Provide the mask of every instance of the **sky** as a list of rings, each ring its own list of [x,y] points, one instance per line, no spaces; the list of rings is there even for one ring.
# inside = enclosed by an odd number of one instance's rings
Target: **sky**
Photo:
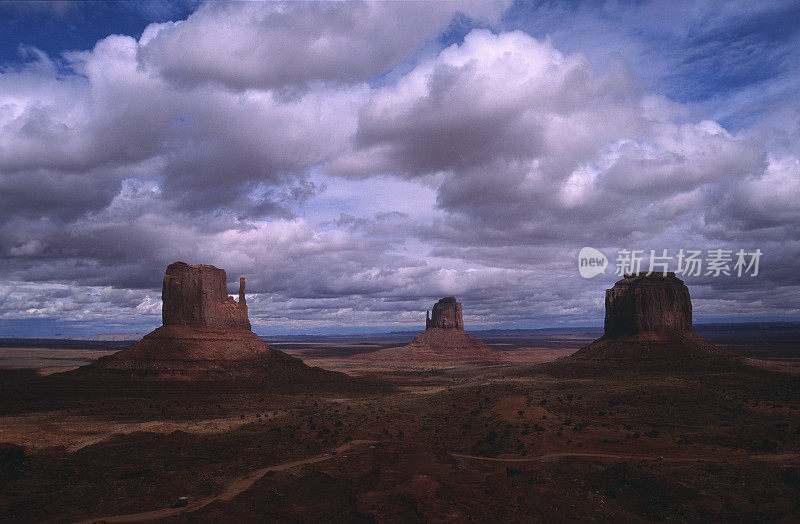
[[[454,295],[462,302],[466,329],[602,326],[605,291],[626,267],[626,251],[668,264],[690,286],[696,322],[799,320],[800,306],[800,5],[795,1],[610,1],[274,2],[0,2],[0,337],[149,331],[160,324],[160,288],[166,265],[177,260],[226,268],[231,293],[245,275],[251,321],[257,334],[423,330],[425,312],[441,297]],[[583,247],[592,247],[609,259],[605,271],[591,278],[580,277],[578,255]],[[678,253],[700,252],[701,272],[680,272]]]

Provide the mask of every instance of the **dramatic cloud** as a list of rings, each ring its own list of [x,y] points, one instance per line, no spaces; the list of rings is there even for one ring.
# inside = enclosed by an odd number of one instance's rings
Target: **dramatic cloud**
[[[345,176],[363,177],[386,172],[408,177],[442,173],[443,181],[437,192],[440,208],[470,218],[471,224],[460,224],[474,235],[465,242],[474,245],[502,242],[506,245],[561,239],[570,244],[585,236],[599,242],[624,240],[646,221],[650,235],[667,228],[680,227],[689,214],[703,213],[693,192],[709,186],[759,176],[766,166],[766,155],[759,141],[743,134],[733,135],[713,121],[683,122],[681,107],[639,89],[630,74],[619,65],[602,74],[595,73],[586,59],[579,55],[565,56],[548,44],[520,32],[496,35],[486,31],[472,31],[462,43],[444,50],[438,57],[418,66],[395,85],[375,90],[360,116],[354,149],[334,161],[330,169]],[[475,236],[475,224],[485,229],[483,237]]]
[[[497,21],[507,2],[473,0],[460,2],[446,0],[434,2],[335,2],[326,3],[292,2],[286,4],[267,2],[247,2],[241,3],[209,2],[184,21],[150,26],[143,36],[138,56],[143,67],[153,68],[170,81],[185,85],[216,83],[236,89],[259,88],[265,89],[302,88],[315,81],[343,83],[366,82],[388,71],[399,62],[410,58],[449,25],[455,12],[488,22]]]
[[[341,149],[354,128],[358,100],[366,93],[364,85],[332,90],[322,87],[290,101],[279,100],[270,92],[254,91],[238,92],[200,87],[187,91],[175,88],[137,66],[135,57],[138,45],[131,37],[111,36],[98,43],[91,52],[70,53],[68,65],[79,73],[62,77],[51,60],[39,54],[36,61],[19,71],[6,72],[0,79],[6,102],[0,120],[2,127],[0,166],[8,176],[6,197],[20,207],[47,200],[50,193],[60,194],[66,185],[83,188],[79,209],[90,202],[102,208],[117,191],[123,179],[132,175],[162,180],[165,194],[185,208],[201,212],[232,207],[242,214],[274,215],[286,212],[285,200],[292,201],[314,190],[305,181],[305,171]],[[38,190],[26,192],[26,182]]]
[[[533,6],[478,2],[339,2],[335,3],[209,2],[183,20],[150,24],[141,36],[107,35],[89,48],[48,55],[32,47],[21,47],[22,63],[0,64],[0,157],[0,320],[18,330],[21,322],[55,321],[84,331],[151,327],[159,322],[158,290],[165,266],[176,259],[226,268],[232,281],[247,276],[251,315],[259,331],[415,327],[434,299],[455,293],[463,302],[470,325],[534,326],[600,323],[603,290],[616,279],[610,272],[591,281],[578,278],[574,257],[587,244],[613,256],[617,249],[762,249],[763,269],[756,279],[689,277],[700,320],[786,318],[797,314],[800,201],[800,117],[787,93],[800,84],[794,40],[776,40],[757,81],[733,81],[757,66],[745,49],[763,49],[768,39],[761,23],[748,24],[731,10],[695,10],[673,27],[658,22],[666,13],[655,1],[631,7],[553,4]],[[713,68],[718,60],[730,65],[730,78],[718,76],[698,88],[693,67]],[[781,4],[751,11],[752,20],[764,22],[794,11]],[[611,33],[613,17],[624,21]]]

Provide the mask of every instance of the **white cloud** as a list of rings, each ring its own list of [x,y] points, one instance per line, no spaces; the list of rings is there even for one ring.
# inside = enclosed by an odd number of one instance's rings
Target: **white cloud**
[[[75,198],[77,209],[106,205],[124,178],[136,171],[140,176],[163,179],[163,188],[170,198],[193,210],[232,208],[243,214],[270,215],[285,213],[287,203],[307,196],[315,189],[304,182],[307,170],[341,150],[354,131],[356,112],[367,92],[364,84],[332,88],[321,86],[286,100],[269,91],[251,90],[236,92],[204,85],[188,90],[172,87],[137,64],[136,55],[139,44],[128,36],[111,36],[99,42],[92,51],[68,54],[68,62],[79,74],[58,73],[53,63],[41,53],[36,61],[17,71],[4,72],[0,78],[3,91],[0,115],[0,167],[4,174],[5,193],[16,207],[47,203],[46,194],[61,195],[66,187],[81,187],[82,197]],[[27,191],[32,185],[38,186],[35,193]]]
[[[287,3],[261,2],[206,3],[184,21],[150,26],[143,35],[139,63],[179,85],[215,83],[238,89],[257,88],[303,88],[310,82],[354,83],[369,81],[411,56],[445,29],[457,11],[485,22],[496,22],[508,3],[500,1],[448,1],[431,2],[335,2],[325,3],[291,2]]]
[[[714,121],[687,122],[683,107],[643,91],[621,64],[597,74],[582,55],[563,55],[547,41],[539,41],[521,32],[496,34],[478,29],[467,35],[462,45],[454,45],[402,77],[396,85],[374,90],[360,117],[354,147],[331,163],[331,171],[347,177],[367,177],[386,172],[407,177],[445,173],[438,195],[439,208],[472,218],[473,243],[498,238],[497,230],[504,230],[507,245],[523,244],[533,240],[577,242],[581,233],[599,241],[625,238],[647,222],[650,235],[662,232],[702,211],[689,205],[697,202],[697,188],[734,181],[763,172],[766,162],[761,142],[743,133],[734,136]]]
[[[549,39],[536,39],[523,32],[472,31],[458,44],[439,50],[437,40],[457,10],[489,24],[498,20],[500,5],[390,2],[317,4],[208,3],[185,21],[150,26],[140,40],[112,34],[91,49],[54,60],[34,50],[28,65],[0,72],[0,251],[5,265],[0,318],[56,318],[99,323],[104,312],[115,319],[157,320],[158,288],[165,265],[177,259],[226,268],[232,281],[245,274],[255,322],[265,330],[276,326],[307,327],[343,324],[415,326],[436,297],[457,294],[472,325],[602,319],[601,289],[614,279],[585,282],[576,277],[573,258],[579,247],[691,248],[757,240],[767,253],[761,294],[744,294],[733,284],[697,282],[718,291],[725,286],[766,310],[785,311],[798,286],[792,267],[800,248],[790,241],[800,219],[800,170],[791,146],[773,155],[757,132],[728,130],[718,122],[693,117],[693,109],[651,92],[621,60],[596,68],[585,54],[561,52]]]

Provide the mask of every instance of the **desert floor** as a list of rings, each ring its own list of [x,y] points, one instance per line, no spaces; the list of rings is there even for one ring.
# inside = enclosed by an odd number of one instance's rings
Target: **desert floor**
[[[570,354],[584,339],[572,341],[507,341],[510,362],[491,364],[416,365],[399,363],[363,365],[358,355],[388,345],[377,342],[348,345],[341,341],[277,345],[312,364],[387,383],[382,392],[336,393],[321,391],[290,395],[226,386],[92,384],[77,388],[45,373],[68,367],[71,358],[91,358],[91,354],[59,353],[33,371],[20,366],[0,372],[0,520],[18,522],[59,521],[208,521],[221,519],[289,521],[308,520],[357,521],[585,521],[720,520],[797,522],[800,516],[800,369],[781,344],[771,361],[768,341],[752,345],[760,360],[710,371],[616,369],[599,374],[558,372],[539,363]],[[186,507],[170,508],[178,497],[189,497]]]

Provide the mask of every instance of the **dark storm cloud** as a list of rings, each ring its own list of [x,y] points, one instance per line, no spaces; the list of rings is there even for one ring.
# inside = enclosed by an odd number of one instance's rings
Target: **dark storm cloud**
[[[105,207],[119,191],[120,183],[118,179],[105,173],[75,174],[46,170],[35,170],[6,174],[0,177],[0,219],[11,222],[16,218],[29,217],[39,218],[45,214],[60,221],[74,219],[90,211],[96,211]]]

